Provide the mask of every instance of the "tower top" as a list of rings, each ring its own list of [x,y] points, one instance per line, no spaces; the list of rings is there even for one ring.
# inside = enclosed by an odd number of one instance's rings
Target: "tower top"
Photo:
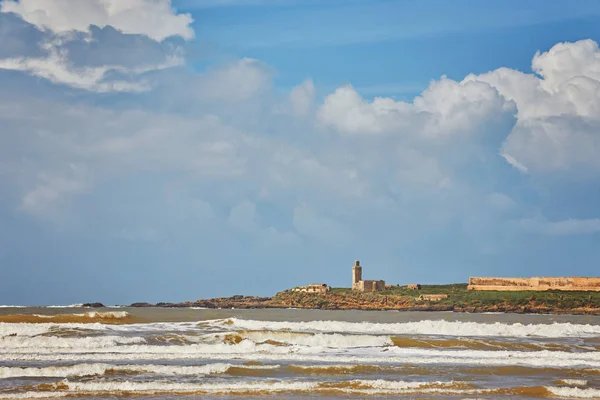
[[[360,261],[358,260],[355,261],[355,266],[360,266]]]

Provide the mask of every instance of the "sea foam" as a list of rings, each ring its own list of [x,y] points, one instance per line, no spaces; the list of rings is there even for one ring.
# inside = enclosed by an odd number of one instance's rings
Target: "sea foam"
[[[436,320],[423,320],[415,322],[385,323],[357,322],[329,321],[293,322],[285,321],[266,321],[231,318],[209,321],[210,323],[231,329],[242,329],[258,331],[266,330],[275,331],[317,332],[363,334],[416,335],[460,336],[483,337],[539,337],[550,338],[592,336],[600,335],[600,326],[587,324],[556,323],[548,324],[523,324],[519,323],[509,324],[497,322],[492,324],[486,323]]]

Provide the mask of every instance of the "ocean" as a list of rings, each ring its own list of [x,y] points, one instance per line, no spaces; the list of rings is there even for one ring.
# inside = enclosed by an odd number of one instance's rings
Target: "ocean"
[[[492,314],[465,314],[446,312],[412,312],[332,311],[285,309],[242,310],[134,308],[106,308],[93,310],[76,307],[12,307],[0,307],[0,399],[120,399],[129,396],[142,399],[325,398],[341,399],[360,398],[397,399],[600,398],[600,317],[579,316]]]

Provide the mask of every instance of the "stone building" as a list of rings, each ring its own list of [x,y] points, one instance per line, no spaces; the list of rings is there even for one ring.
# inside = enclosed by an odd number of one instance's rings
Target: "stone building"
[[[360,261],[356,260],[354,265],[352,269],[352,289],[363,292],[374,292],[381,291],[385,290],[385,280],[362,280],[362,268],[360,265]]]
[[[325,294],[331,290],[331,287],[326,284],[308,284],[310,285],[296,287],[291,290],[294,292],[304,292],[308,293]]]
[[[542,277],[520,278],[477,277],[469,277],[468,290],[497,291],[539,291],[552,290],[575,291],[600,291],[600,278],[582,277]]]

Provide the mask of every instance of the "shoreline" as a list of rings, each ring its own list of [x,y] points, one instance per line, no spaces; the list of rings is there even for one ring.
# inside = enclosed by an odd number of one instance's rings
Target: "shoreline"
[[[387,311],[410,312],[447,312],[473,314],[487,314],[491,313],[504,314],[566,315],[582,316],[580,315],[600,316],[600,308],[593,307],[573,308],[555,308],[544,306],[513,306],[498,304],[487,306],[461,306],[454,304],[424,304],[420,305],[408,304],[401,306],[378,307],[377,304],[368,303],[340,306],[325,304],[312,305],[308,304],[282,304],[273,297],[234,296],[226,298],[218,298],[198,300],[194,302],[169,303],[161,302],[155,304],[143,302],[139,302],[128,305],[122,305],[113,307],[180,309],[236,309],[240,310],[257,309],[276,309],[285,310],[293,309],[334,311],[338,310],[359,311]],[[112,308],[99,303],[86,303],[81,306],[87,308]],[[312,295],[304,295],[311,300],[323,300],[324,296]]]

